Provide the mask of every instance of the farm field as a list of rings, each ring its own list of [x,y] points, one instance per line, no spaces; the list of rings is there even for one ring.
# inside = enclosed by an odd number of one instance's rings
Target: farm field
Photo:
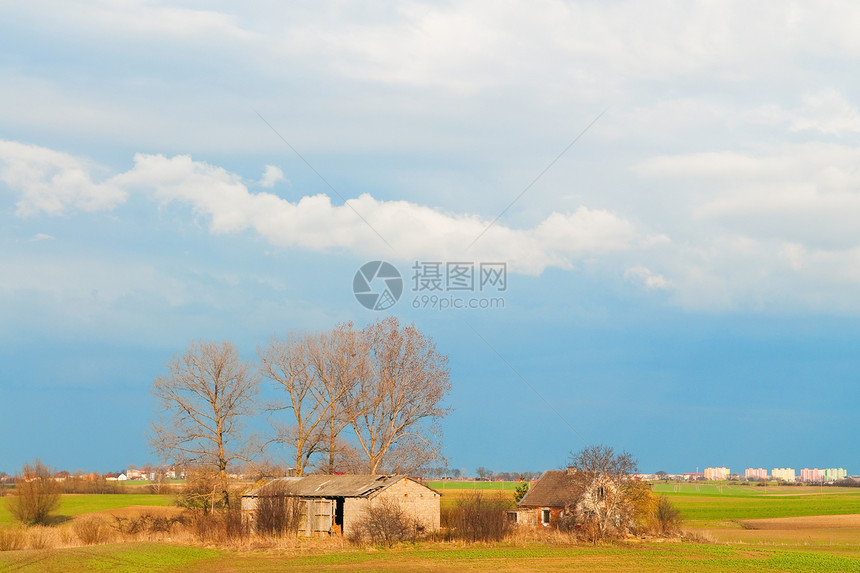
[[[341,540],[282,548],[232,550],[164,542],[135,542],[67,548],[0,552],[0,570],[73,572],[95,570],[130,571],[263,571],[272,570],[311,571],[427,571],[431,570],[606,571],[860,571],[860,491],[850,488],[769,488],[766,495],[762,488],[717,486],[712,484],[686,485],[654,484],[654,489],[680,508],[695,542],[677,540],[637,540],[594,547],[572,543],[550,536],[544,542],[520,536],[497,544],[466,545],[425,542],[386,548],[359,548]],[[140,511],[149,506],[168,506],[174,496],[135,494],[89,495],[65,495],[59,513],[66,520],[92,512]],[[517,482],[445,482],[446,487],[430,482],[442,495],[443,508],[480,489],[486,494],[512,499]],[[12,519],[5,507],[9,498],[0,498],[0,528]],[[450,488],[455,483],[466,488]]]
[[[655,484],[653,488],[655,492],[665,496],[679,509],[688,526],[700,527],[717,526],[731,520],[849,514],[860,514],[860,490],[856,488],[825,488],[820,492],[818,488],[783,487],[769,487],[767,495],[762,492],[763,488],[724,487],[721,492],[714,486],[701,485],[697,492],[692,485],[682,485],[680,491],[672,491],[672,484]]]
[[[431,480],[424,483],[429,487],[441,492],[448,489],[459,490],[498,490],[513,491],[523,482],[513,481],[480,481],[458,480]]]
[[[316,555],[263,551],[234,552],[157,543],[130,543],[48,551],[24,551],[0,553],[0,569],[68,572],[98,570],[125,572],[140,571],[253,571],[286,570],[301,572],[334,571],[375,571],[384,570],[409,571],[460,571],[513,570],[530,572],[559,570],[570,571],[634,571],[638,572],[675,571],[707,571],[722,572],[745,571],[768,572],[785,571],[860,572],[860,555],[855,551],[826,551],[757,547],[735,547],[701,544],[638,544],[606,546],[540,545],[515,546],[502,544],[495,546],[454,547],[425,544],[388,550],[364,550],[350,547]]]
[[[60,522],[80,514],[117,509],[133,506],[166,506],[173,503],[174,496],[170,495],[135,494],[64,494],[61,499],[60,507],[56,513]],[[7,507],[9,496],[0,498],[0,524],[15,522]]]

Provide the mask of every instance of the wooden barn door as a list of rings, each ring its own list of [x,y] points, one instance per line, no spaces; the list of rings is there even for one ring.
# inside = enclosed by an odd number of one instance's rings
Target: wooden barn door
[[[317,532],[330,532],[333,523],[334,505],[333,500],[323,499],[311,500],[312,531]]]

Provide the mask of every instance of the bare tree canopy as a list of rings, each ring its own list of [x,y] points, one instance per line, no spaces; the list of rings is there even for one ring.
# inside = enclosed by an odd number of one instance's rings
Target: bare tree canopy
[[[270,409],[275,410],[290,411],[292,415],[291,423],[273,422],[276,432],[273,441],[291,446],[295,453],[294,460],[296,476],[302,476],[312,455],[320,450],[328,408],[321,399],[318,379],[312,364],[312,355],[318,347],[313,336],[293,334],[285,338],[274,337],[264,349],[259,349],[260,369],[262,376],[274,382],[286,395],[286,402],[273,405]]]
[[[161,452],[178,462],[192,462],[218,471],[223,500],[227,504],[227,466],[231,461],[244,458],[241,448],[244,444],[241,433],[242,417],[252,414],[259,381],[248,364],[240,359],[238,351],[232,343],[224,341],[219,343],[209,342],[193,342],[182,356],[175,357],[168,365],[168,375],[155,378],[152,392],[161,400],[166,417],[154,424],[153,445]]]
[[[348,402],[358,382],[367,376],[368,368],[367,354],[368,348],[367,340],[360,333],[355,331],[352,322],[337,325],[334,330],[322,333],[316,338],[311,355],[312,364],[318,376],[317,397],[318,401],[326,405],[324,431],[325,450],[328,455],[327,473],[335,473],[335,460],[349,454],[353,449],[340,438],[341,432],[351,423],[354,410]]]
[[[441,404],[450,387],[449,374],[446,357],[438,353],[432,339],[424,335],[413,325],[402,327],[396,318],[390,317],[367,326],[361,333],[367,348],[367,367],[365,373],[347,396],[350,420],[360,447],[365,455],[369,471],[375,474],[384,464],[402,471],[412,465],[419,466],[438,455],[438,441],[434,439],[433,423],[448,413]]]
[[[633,455],[625,451],[616,454],[613,448],[605,445],[592,445],[584,448],[578,452],[571,452],[569,458],[569,465],[583,471],[607,475],[614,479],[619,479],[637,473],[638,465]]]

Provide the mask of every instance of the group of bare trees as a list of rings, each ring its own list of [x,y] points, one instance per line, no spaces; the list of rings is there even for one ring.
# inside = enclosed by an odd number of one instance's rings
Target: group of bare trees
[[[247,459],[251,452],[242,428],[243,419],[266,412],[275,431],[267,443],[280,443],[290,448],[297,475],[303,475],[316,459],[328,473],[345,469],[358,472],[407,471],[434,459],[438,453],[438,420],[448,413],[442,402],[450,387],[447,358],[438,352],[433,341],[412,325],[402,325],[391,316],[359,329],[349,322],[328,331],[275,337],[264,347],[258,348],[258,364],[242,360],[232,342],[196,342],[168,364],[168,373],[154,380],[153,391],[162,402],[164,415],[154,424],[154,444],[165,456],[178,462],[195,463],[217,470],[220,495],[227,501],[227,468],[234,460]],[[282,398],[275,403],[262,406],[258,400],[259,385],[264,379],[281,391]]]

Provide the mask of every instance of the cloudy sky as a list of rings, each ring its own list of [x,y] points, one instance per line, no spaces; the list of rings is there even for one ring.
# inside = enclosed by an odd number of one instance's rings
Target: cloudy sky
[[[604,443],[635,453],[643,471],[692,471],[698,466],[841,466],[860,474],[853,428],[858,404],[860,309],[860,112],[860,8],[849,2],[563,2],[270,2],[48,1],[34,0],[0,7],[0,468],[11,473],[34,456],[62,469],[112,470],[156,460],[145,437],[156,411],[150,383],[193,340],[233,340],[248,358],[276,332],[326,329],[348,319],[362,325],[391,313],[429,333],[451,361],[453,411],[443,425],[445,454],[453,467],[532,471],[556,467],[585,443]],[[429,308],[413,283],[415,262],[506,263],[507,289],[496,294],[505,308],[458,310]],[[353,277],[362,263],[389,260],[403,274],[404,292],[395,307],[379,311],[365,310],[353,296]]]

